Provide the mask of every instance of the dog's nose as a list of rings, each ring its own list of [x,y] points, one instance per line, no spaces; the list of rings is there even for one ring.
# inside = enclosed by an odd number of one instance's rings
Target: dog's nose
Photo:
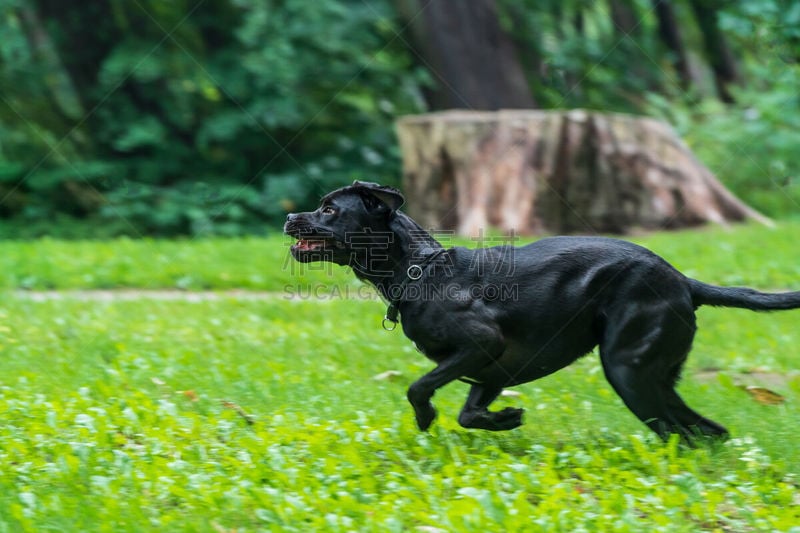
[[[285,233],[289,233],[290,227],[293,223],[297,215],[292,213],[291,213],[287,215],[287,218],[283,228]]]

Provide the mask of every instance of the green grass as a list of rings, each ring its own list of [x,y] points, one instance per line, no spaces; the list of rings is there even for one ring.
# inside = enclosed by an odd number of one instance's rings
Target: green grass
[[[496,405],[526,407],[526,425],[507,433],[462,430],[455,421],[468,386],[455,382],[433,398],[440,414],[429,434],[418,433],[404,395],[408,385],[432,366],[399,332],[386,333],[379,326],[384,307],[379,301],[289,300],[277,296],[260,302],[224,297],[214,301],[88,301],[72,298],[36,302],[7,291],[0,302],[0,531],[420,531],[482,531],[792,531],[800,522],[800,448],[796,442],[800,417],[800,311],[764,314],[701,308],[699,333],[680,391],[690,405],[731,429],[734,438],[723,444],[690,449],[657,440],[625,408],[605,380],[594,355],[548,378],[515,388],[521,396],[500,398]],[[288,266],[272,264],[286,253],[269,251],[278,241],[249,240],[225,241],[66,243],[53,241],[1,244],[5,287],[21,287],[26,275],[38,279],[27,287],[176,287],[175,280],[192,275],[191,287],[250,287],[279,293],[298,282]],[[774,230],[753,227],[653,235],[638,239],[701,279],[774,288],[799,288],[797,225]],[[750,384],[752,369],[776,376],[770,388],[786,398],[782,405],[760,405],[737,384]],[[302,283],[353,283],[338,270],[305,272]],[[401,374],[391,381],[371,378],[389,369]],[[721,369],[709,378],[706,368]]]
[[[78,288],[101,289],[127,287],[154,289],[168,288],[221,290],[235,288],[283,292],[286,286],[295,286],[299,283],[322,281],[340,285],[354,285],[353,278],[345,269],[327,264],[301,265],[290,260],[288,250],[292,240],[284,235],[265,239],[251,238],[167,241],[119,239],[101,242],[89,241],[62,241],[47,239],[36,241],[0,241],[0,288],[43,289],[63,289]],[[631,239],[655,250],[689,275],[703,280],[728,284],[749,284],[770,288],[800,288],[800,247],[797,242],[800,231],[800,221],[782,223],[775,230],[753,225],[647,235]],[[447,243],[474,246],[469,240],[461,239]],[[521,238],[519,243],[528,242],[529,238]],[[496,244],[489,238],[487,244]]]

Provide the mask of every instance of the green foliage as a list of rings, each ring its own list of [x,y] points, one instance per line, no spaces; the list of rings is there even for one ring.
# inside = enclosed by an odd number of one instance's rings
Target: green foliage
[[[5,216],[13,216],[24,225],[62,213],[89,220],[89,227],[112,224],[115,232],[135,235],[220,234],[262,233],[267,225],[276,226],[289,210],[312,207],[323,192],[361,177],[391,183],[398,176],[399,158],[393,142],[392,120],[395,113],[414,110],[412,67],[406,52],[395,41],[393,15],[385,1],[325,0],[310,5],[305,0],[208,2],[195,10],[195,2],[115,2],[95,4],[88,11],[82,1],[24,7],[15,0],[1,0],[0,31],[0,91],[9,96],[0,101],[0,196]],[[67,120],[41,81],[49,72],[69,76],[81,93],[83,112]],[[25,13],[37,15],[47,43],[60,53],[48,61],[33,53],[25,33],[33,28]],[[54,96],[66,95],[63,86]]]
[[[800,144],[800,109],[796,89],[800,83],[800,66],[784,66],[782,70],[766,68],[760,69],[764,76],[771,76],[773,88],[767,93],[754,90],[737,91],[737,104],[724,108],[718,103],[709,100],[694,110],[685,126],[685,140],[697,156],[738,196],[760,211],[776,217],[800,216],[800,179],[797,174],[799,162],[797,148]]]
[[[379,328],[384,306],[375,300],[286,300],[281,295],[250,301],[243,294],[207,301],[110,300],[86,301],[77,296],[38,300],[6,291],[0,311],[0,531],[412,531],[421,527],[452,531],[795,531],[800,515],[797,499],[800,463],[795,429],[800,421],[800,382],[796,374],[797,311],[760,314],[738,310],[702,309],[698,337],[680,388],[688,403],[732,429],[732,441],[690,449],[657,440],[623,405],[606,381],[595,355],[543,380],[517,387],[519,397],[500,397],[496,407],[525,406],[527,425],[505,434],[460,429],[455,421],[467,388],[458,382],[441,389],[434,400],[441,414],[429,434],[419,434],[404,395],[408,384],[432,367],[399,332],[387,333]],[[333,287],[348,280],[325,270],[286,273],[273,240],[242,240],[1,243],[0,255],[7,286],[17,286],[23,272],[41,277],[30,286],[86,287],[171,285],[180,273],[199,273],[191,287],[244,285],[275,290],[287,283]],[[757,227],[657,235],[639,239],[702,279],[781,287],[799,280],[795,224],[775,231]],[[784,405],[758,405],[734,382],[753,370],[773,373],[778,380],[769,386],[786,398]],[[371,379],[388,369],[400,373],[392,380]],[[715,379],[702,378],[709,368],[717,369]]]
[[[573,1],[530,1],[519,2],[503,1],[506,27],[513,33],[521,49],[531,51],[532,62],[540,64],[538,72],[530,72],[532,89],[542,107],[580,107],[642,113],[661,117],[675,125],[699,158],[738,196],[771,217],[800,216],[800,184],[797,177],[800,166],[800,102],[797,98],[797,88],[800,84],[800,9],[797,3],[778,0],[757,0],[717,4],[720,27],[736,54],[744,83],[730,87],[736,103],[726,106],[716,98],[710,69],[701,63],[701,54],[689,53],[695,84],[686,90],[681,87],[668,51],[659,41],[652,2],[639,0],[618,0],[632,13],[634,26],[626,31],[614,26],[608,3]],[[672,2],[686,48],[691,51],[702,49],[702,37],[688,4]]]
[[[534,61],[539,63],[537,72],[528,72],[532,90],[540,106],[547,108],[565,108],[582,107],[613,111],[630,111],[638,109],[645,91],[670,85],[671,75],[665,71],[665,66],[651,59],[663,57],[655,32],[655,23],[650,2],[638,0],[620,2],[631,8],[635,25],[628,34],[615,27],[606,2],[587,2],[580,0],[521,0],[501,0],[499,4],[505,15],[504,23],[523,51],[531,51]]]
[[[758,210],[775,217],[800,217],[800,182],[798,176],[800,161],[797,148],[800,144],[800,101],[797,97],[797,88],[800,84],[800,5],[773,0],[763,0],[756,2],[742,2],[722,13],[722,25],[744,50],[751,51],[745,63],[746,78],[753,81],[743,86],[732,88],[736,101],[733,105],[724,105],[715,100],[706,99],[691,105],[670,100],[652,93],[648,95],[647,111],[651,114],[661,116],[675,125],[696,155],[736,194]]]
[[[263,234],[278,227],[287,211],[312,208],[321,194],[357,178],[396,184],[401,168],[392,123],[398,115],[424,110],[426,89],[440,80],[410,47],[411,37],[392,0],[242,0],[101,2],[0,0],[0,214],[5,232],[21,237]],[[676,124],[701,159],[744,199],[771,216],[784,217],[798,214],[798,65],[800,61],[800,9],[790,0],[753,0],[708,3],[741,72],[741,83],[729,85],[735,104],[720,105],[701,31],[689,2],[671,2],[694,78],[686,89],[679,80],[672,53],[661,39],[653,2],[646,0],[587,2],[583,0],[497,0],[501,26],[513,37],[534,98],[542,108],[578,107],[659,115]]]

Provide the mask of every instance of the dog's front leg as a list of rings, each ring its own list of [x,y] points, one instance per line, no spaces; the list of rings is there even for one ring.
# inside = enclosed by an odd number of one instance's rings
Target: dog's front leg
[[[430,401],[437,389],[461,377],[477,371],[487,365],[491,359],[484,353],[477,354],[473,351],[456,353],[444,360],[433,370],[412,384],[408,390],[407,397],[414,409],[418,426],[423,431],[427,430],[436,416],[436,410]]]

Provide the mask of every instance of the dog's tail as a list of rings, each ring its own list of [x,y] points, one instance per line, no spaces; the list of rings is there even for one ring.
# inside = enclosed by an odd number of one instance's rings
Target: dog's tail
[[[730,287],[721,287],[708,284],[695,280],[689,279],[690,287],[693,302],[696,306],[705,305],[742,308],[759,311],[786,310],[800,308],[800,291],[780,293],[765,293],[748,288]]]

